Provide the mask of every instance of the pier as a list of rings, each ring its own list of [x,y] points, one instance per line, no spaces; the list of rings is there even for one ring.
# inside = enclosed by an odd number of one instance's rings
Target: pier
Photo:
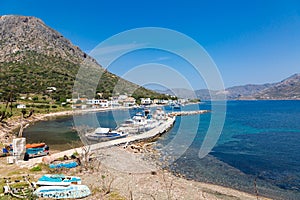
[[[207,113],[212,111],[208,110],[198,110],[196,111],[182,111],[172,112],[168,114],[170,117],[179,116],[181,116],[194,115]]]
[[[69,156],[76,152],[80,154],[84,153],[84,149],[88,149],[90,151],[94,151],[98,149],[110,147],[112,146],[125,144],[127,145],[135,142],[148,141],[152,141],[154,140],[170,129],[173,125],[175,121],[175,116],[171,117],[168,117],[167,120],[157,127],[154,128],[146,132],[136,135],[129,136],[125,138],[122,138],[105,142],[102,142],[83,147],[72,149],[53,154],[51,156],[52,159],[57,159],[64,156],[65,155]],[[27,160],[29,161],[18,161],[17,164],[22,167],[31,167],[38,163],[42,162],[43,157],[36,157],[38,158],[34,158]]]

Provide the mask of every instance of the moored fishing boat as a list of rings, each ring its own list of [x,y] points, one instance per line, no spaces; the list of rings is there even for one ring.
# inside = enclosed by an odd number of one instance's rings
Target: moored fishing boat
[[[67,176],[60,174],[54,174],[56,175],[50,174],[45,174],[47,175],[43,175],[41,178],[40,177],[36,183],[36,185],[41,186],[67,186],[73,184],[81,184],[81,178],[79,177],[71,176]]]
[[[119,126],[117,130],[119,131],[123,131],[127,132],[131,134],[137,134],[142,133],[146,131],[148,131],[160,125],[166,118],[165,112],[161,109],[159,108],[152,114],[150,114],[150,110],[147,110],[144,115],[141,112],[137,112],[133,117],[127,120]]]
[[[91,133],[87,133],[86,136],[89,140],[98,141],[103,141],[116,139],[125,137],[129,134],[127,133],[122,131],[112,130],[108,128],[98,128],[93,132]]]
[[[85,185],[71,185],[69,186],[42,186],[37,189],[33,194],[36,196],[43,198],[66,199],[67,198],[83,198],[89,196],[91,193],[90,189]]]

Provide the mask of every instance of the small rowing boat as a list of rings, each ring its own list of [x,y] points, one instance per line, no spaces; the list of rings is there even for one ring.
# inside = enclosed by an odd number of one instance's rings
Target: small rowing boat
[[[74,168],[78,166],[78,163],[75,161],[70,161],[72,162],[62,163],[55,164],[51,164],[50,163],[49,168],[55,169],[53,168]]]
[[[69,198],[83,198],[89,196],[91,193],[90,189],[85,185],[71,185],[66,187],[64,186],[42,186],[37,189],[33,194],[39,197],[44,198],[64,199]]]
[[[45,174],[47,175],[43,175],[41,178],[40,177],[36,183],[36,185],[41,186],[68,186],[72,184],[76,184],[80,185],[81,183],[81,179],[80,177],[72,176],[66,176],[62,174]]]
[[[26,144],[26,148],[41,148],[45,146],[47,144],[43,143],[33,143],[31,144]]]

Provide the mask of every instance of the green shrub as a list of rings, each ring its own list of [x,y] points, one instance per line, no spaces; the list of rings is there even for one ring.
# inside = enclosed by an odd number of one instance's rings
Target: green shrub
[[[32,172],[42,171],[42,167],[40,165],[36,165],[38,166],[35,166],[29,170]]]

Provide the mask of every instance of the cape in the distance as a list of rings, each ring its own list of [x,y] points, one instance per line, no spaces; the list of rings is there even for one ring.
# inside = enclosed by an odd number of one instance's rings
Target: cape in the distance
[[[174,88],[170,90],[158,90],[156,91],[165,94],[169,94],[184,98],[188,98],[196,95],[198,99],[204,100],[208,100],[212,99],[210,95],[214,95],[214,99],[218,99],[218,94],[223,94],[225,93],[228,100],[300,100],[300,73],[297,73],[281,81],[276,83],[258,84],[250,84],[239,86],[230,87],[222,91],[216,91],[212,90],[204,89],[193,91],[187,89],[179,88]]]

